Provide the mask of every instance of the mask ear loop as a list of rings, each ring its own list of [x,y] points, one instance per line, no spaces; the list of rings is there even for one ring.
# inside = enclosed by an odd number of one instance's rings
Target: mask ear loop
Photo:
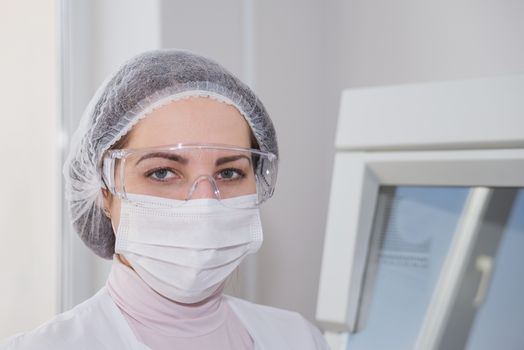
[[[201,181],[206,180],[211,184],[214,196],[214,197],[220,201],[221,197],[220,192],[215,180],[210,176],[208,175],[201,175],[195,179],[192,185],[189,190],[185,200],[190,200],[194,192]]]

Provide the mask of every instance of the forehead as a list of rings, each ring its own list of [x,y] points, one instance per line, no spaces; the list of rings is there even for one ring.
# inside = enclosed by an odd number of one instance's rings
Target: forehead
[[[157,109],[139,121],[132,129],[127,137],[126,148],[144,148],[183,143],[206,143],[230,145],[246,148],[250,146],[250,129],[245,119],[235,107],[206,97],[192,97],[187,99],[171,102]]]

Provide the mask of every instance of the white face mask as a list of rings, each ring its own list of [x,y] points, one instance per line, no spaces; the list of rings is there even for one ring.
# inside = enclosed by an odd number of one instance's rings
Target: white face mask
[[[260,217],[258,208],[246,209],[234,209],[223,205],[216,199],[194,199],[180,205],[180,201],[141,195],[128,195],[128,200],[122,200],[119,226],[116,235],[115,252],[124,256],[142,279],[158,293],[170,299],[184,303],[194,303],[202,300],[213,294],[242,261],[245,256],[258,250],[263,239]],[[239,201],[253,202],[257,200],[256,195],[228,199],[224,201],[236,201],[232,207],[239,207]]]

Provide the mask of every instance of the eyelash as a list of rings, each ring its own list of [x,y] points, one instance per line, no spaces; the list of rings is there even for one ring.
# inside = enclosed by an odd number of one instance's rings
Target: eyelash
[[[153,178],[152,175],[153,175],[157,172],[162,171],[167,171],[175,175],[178,175],[178,172],[175,170],[170,168],[164,167],[160,167],[158,168],[152,169],[148,171],[145,173],[145,177],[153,179],[155,181],[163,182],[167,182],[168,181],[157,178]]]
[[[225,181],[232,181],[241,179],[246,177],[245,173],[241,170],[236,168],[226,168],[218,171],[217,174],[219,174],[225,171],[232,171],[238,174],[238,177],[233,179],[225,179]]]

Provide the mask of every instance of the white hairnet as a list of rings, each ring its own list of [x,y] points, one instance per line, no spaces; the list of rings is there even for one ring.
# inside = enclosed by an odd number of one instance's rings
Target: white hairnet
[[[170,102],[193,96],[203,96],[212,98],[235,106],[248,122],[261,150],[278,154],[276,135],[273,125],[262,103],[250,89],[238,79],[222,67],[213,61],[186,51],[170,50],[156,50],[139,55],[129,60],[104,82],[95,94],[84,113],[78,129],[73,136],[69,155],[64,165],[65,189],[74,228],[86,245],[98,255],[104,258],[112,258],[115,239],[110,221],[103,212],[103,199],[101,190],[104,186],[101,173],[101,159],[104,153],[129,131],[139,120],[158,108]]]

